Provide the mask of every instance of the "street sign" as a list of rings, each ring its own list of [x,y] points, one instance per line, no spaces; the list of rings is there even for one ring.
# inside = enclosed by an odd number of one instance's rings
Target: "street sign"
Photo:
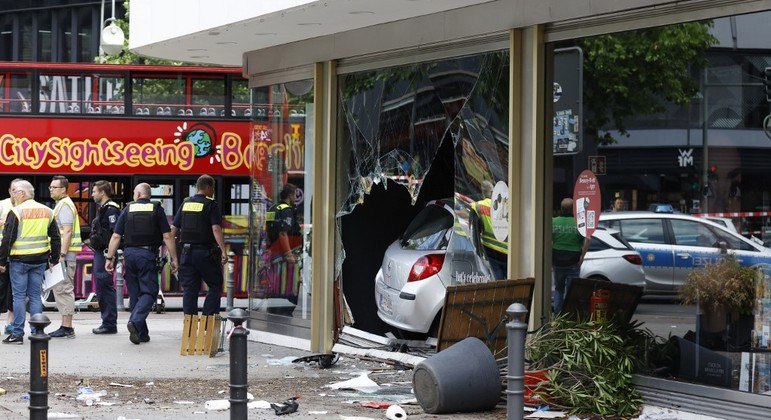
[[[597,175],[606,175],[606,156],[588,156],[589,161],[588,163],[589,169]]]
[[[573,195],[574,205],[574,217],[580,234],[585,237],[590,237],[596,229],[601,211],[602,202],[599,182],[593,172],[589,170],[584,170],[579,176],[576,182]]]

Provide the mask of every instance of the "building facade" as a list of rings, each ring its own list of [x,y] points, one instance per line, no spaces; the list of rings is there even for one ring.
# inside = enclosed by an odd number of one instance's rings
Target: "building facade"
[[[392,2],[294,1],[282,6],[235,1],[201,2],[191,11],[180,0],[160,6],[150,1],[136,0],[131,3],[131,48],[140,54],[167,59],[242,65],[253,89],[252,232],[253,279],[250,326],[264,339],[298,343],[316,352],[330,352],[337,326],[346,322],[379,333],[385,328],[378,318],[373,285],[384,251],[428,200],[447,197],[482,202],[484,181],[505,186],[499,202],[508,222],[502,226],[508,247],[507,278],[536,277],[531,323],[538,326],[551,314],[551,216],[560,198],[571,195],[578,174],[591,167],[598,175],[604,199],[625,198],[628,210],[639,210],[659,201],[700,216],[764,212],[770,188],[763,180],[770,168],[762,163],[770,135],[765,126],[769,111],[762,82],[771,49],[763,42],[771,32],[770,1],[500,1]],[[662,377],[639,375],[637,385],[649,402],[723,417],[756,418],[769,416],[767,343],[746,341],[709,345],[688,339],[700,326],[699,308],[669,303],[653,315],[638,310],[636,319],[650,321],[659,337],[677,336],[677,360]],[[296,184],[297,256],[287,264],[275,263],[265,251],[267,216],[286,183]],[[590,101],[593,87],[618,76],[617,86],[643,86],[644,101],[619,120],[597,120],[599,105],[566,104],[572,90],[584,91],[570,100]],[[641,39],[651,53],[642,55],[644,65],[615,63],[604,76],[589,71],[601,68],[593,47],[604,42],[623,47],[628,39]],[[670,47],[660,43],[685,30],[697,31],[705,43],[672,53],[663,66],[645,60]],[[670,76],[668,82],[683,78],[688,101],[675,102],[672,84],[648,91],[646,85],[695,50],[685,69]],[[583,73],[563,81],[562,50],[580,48]],[[769,319],[762,301],[769,298],[759,288],[750,329],[762,337]],[[731,220],[738,231],[763,230],[766,223],[740,215]],[[179,17],[157,32],[159,15]],[[639,101],[631,94],[615,92],[604,97]],[[657,315],[677,321],[654,322]]]

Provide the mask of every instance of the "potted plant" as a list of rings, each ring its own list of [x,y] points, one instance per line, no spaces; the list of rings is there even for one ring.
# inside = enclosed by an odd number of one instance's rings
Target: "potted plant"
[[[638,413],[643,400],[632,383],[632,374],[640,367],[641,361],[638,357],[636,344],[624,337],[624,331],[614,322],[599,322],[583,319],[575,320],[564,314],[558,316],[538,330],[528,335],[526,346],[526,358],[529,362],[527,370],[541,375],[542,381],[528,384],[532,400],[546,402],[553,407],[558,407],[574,414],[592,413],[602,416],[631,416]]]
[[[683,304],[698,304],[697,332],[702,345],[718,350],[725,349],[727,344],[732,344],[738,348],[749,344],[755,295],[757,272],[751,268],[741,266],[734,256],[729,255],[715,263],[708,264],[702,268],[691,271],[680,290],[680,295]]]

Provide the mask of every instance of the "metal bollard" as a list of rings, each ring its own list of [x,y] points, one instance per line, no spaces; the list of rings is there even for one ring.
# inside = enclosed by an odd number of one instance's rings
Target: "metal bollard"
[[[116,277],[115,282],[116,280],[115,290],[116,288],[116,309],[119,311],[125,311],[124,302],[124,298],[123,294],[124,282],[123,271],[124,257],[122,249],[117,249],[117,261],[115,269]]]
[[[507,420],[520,420],[524,418],[524,388],[525,342],[527,330],[527,321],[528,311],[526,307],[519,303],[514,303],[507,308],[507,313],[511,320],[507,325],[508,364],[507,385]]]
[[[226,311],[229,312],[233,310],[234,296],[234,266],[235,254],[233,251],[229,251],[227,259],[227,288]]]
[[[250,332],[241,325],[246,321],[248,314],[244,309],[234,309],[228,313],[228,318],[234,323],[235,327],[231,334],[230,341],[230,411],[232,420],[239,420],[248,418],[247,399],[248,384],[247,371],[247,336]]]
[[[31,361],[30,370],[30,381],[29,400],[30,420],[46,420],[48,417],[48,359],[48,344],[50,337],[44,332],[44,328],[48,326],[51,322],[43,313],[30,316],[29,324],[35,328],[35,333],[30,336],[31,347],[30,356]]]

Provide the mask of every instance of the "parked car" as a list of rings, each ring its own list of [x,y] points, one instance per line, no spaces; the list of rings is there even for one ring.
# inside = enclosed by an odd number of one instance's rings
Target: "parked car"
[[[378,310],[378,316],[386,323],[402,330],[423,333],[436,329],[439,315],[444,304],[445,290],[448,285],[486,282],[493,279],[479,240],[479,233],[468,224],[468,207],[462,200],[444,199],[429,202],[421,212],[414,218],[400,238],[393,242],[386,251],[382,265],[375,278],[375,300]],[[462,207],[456,224],[456,205]]]
[[[596,229],[592,237],[589,248],[580,269],[580,276],[584,278],[591,278],[638,286],[645,286],[645,274],[642,268],[642,259],[640,255],[615,229]]]
[[[430,202],[413,220],[399,239],[393,242],[386,251],[381,267],[375,277],[375,301],[379,318],[388,324],[401,330],[420,333],[436,332],[447,286],[492,281],[492,276],[481,243],[479,232],[469,220],[468,204],[462,200],[444,199]],[[639,285],[645,284],[640,255],[613,230],[597,229],[581,270],[582,276]]]
[[[623,212],[619,213],[603,213],[600,218],[601,226],[619,231],[623,237],[641,254],[645,276],[645,293],[674,294],[684,282],[687,275],[692,270],[720,260],[727,254],[734,255],[741,265],[752,267],[762,264],[771,263],[771,250],[741,236],[709,220],[683,214],[640,212]]]

